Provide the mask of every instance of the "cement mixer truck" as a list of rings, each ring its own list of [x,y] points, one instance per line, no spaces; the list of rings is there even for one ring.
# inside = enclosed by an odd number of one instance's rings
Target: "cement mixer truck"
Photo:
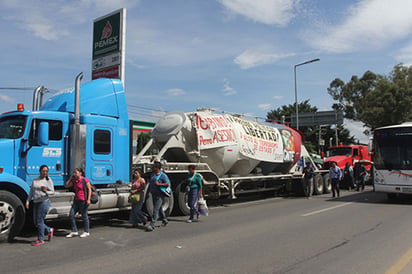
[[[218,114],[209,109],[200,109],[196,112],[184,113],[179,111],[167,113],[156,124],[152,132],[152,138],[134,159],[134,165],[139,166],[144,172],[150,172],[152,163],[156,161],[164,162],[164,168],[172,182],[174,193],[163,206],[170,213],[176,203],[179,213],[188,214],[187,196],[182,185],[189,165],[194,164],[204,180],[204,196],[208,199],[217,199],[223,196],[233,198],[242,193],[270,191],[283,191],[296,192],[302,191],[302,168],[298,166],[300,159],[312,161],[310,155],[302,144],[302,137],[297,131],[284,125],[248,120],[239,115],[223,114]],[[314,180],[313,191],[316,195],[331,190],[327,171],[317,169],[316,165],[312,162],[316,174]],[[149,202],[148,209],[152,210]]]

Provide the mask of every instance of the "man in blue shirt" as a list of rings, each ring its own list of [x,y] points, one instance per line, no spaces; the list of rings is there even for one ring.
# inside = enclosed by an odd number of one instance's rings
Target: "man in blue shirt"
[[[332,189],[333,197],[335,197],[335,190],[337,194],[337,197],[340,197],[339,183],[342,178],[342,172],[335,162],[333,162],[335,161],[331,162],[331,166],[329,170],[329,175],[332,185]]]
[[[162,207],[163,201],[166,195],[162,188],[166,188],[166,187],[170,186],[170,181],[168,177],[165,173],[161,171],[161,163],[156,161],[153,165],[153,172],[150,178],[150,191],[152,195],[153,205],[153,212],[150,224],[146,228],[147,231],[153,231],[155,227],[156,222],[160,214],[162,221],[162,225],[165,226],[168,224],[168,221],[165,213]]]

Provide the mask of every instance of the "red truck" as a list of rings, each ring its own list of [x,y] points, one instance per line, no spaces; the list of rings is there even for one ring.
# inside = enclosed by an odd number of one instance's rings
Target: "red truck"
[[[329,147],[326,153],[326,157],[328,157],[324,160],[323,167],[324,169],[328,170],[332,161],[335,161],[340,169],[343,170],[347,162],[353,169],[355,162],[359,161],[365,166],[367,171],[369,172],[371,165],[371,158],[369,153],[368,146],[364,145],[345,145],[339,144],[339,146],[335,146]]]

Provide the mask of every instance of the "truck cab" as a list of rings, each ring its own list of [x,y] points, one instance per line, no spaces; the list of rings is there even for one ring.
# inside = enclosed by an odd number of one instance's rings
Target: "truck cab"
[[[0,118],[0,152],[2,156],[0,160],[0,239],[8,238],[9,240],[20,231],[24,223],[26,212],[24,207],[33,179],[39,175],[39,167],[44,164],[49,167],[49,175],[53,182],[56,190],[55,196],[51,197],[52,204],[47,218],[67,216],[74,195],[64,188],[64,184],[71,174],[74,168],[81,167],[85,171],[85,175],[100,191],[102,198],[99,203],[90,207],[90,211],[128,207],[127,199],[128,187],[123,187],[122,182],[129,182],[131,161],[130,150],[130,127],[123,87],[121,81],[112,79],[99,79],[82,85],[80,98],[80,78],[76,82],[77,89],[65,90],[54,95],[42,105],[35,91],[32,111],[25,110],[23,106],[19,105],[17,110],[2,114]]]
[[[364,164],[368,171],[370,168],[371,158],[369,154],[368,146],[364,145],[344,145],[340,144],[339,146],[335,146],[329,147],[326,153],[326,157],[328,157],[324,160],[323,169],[329,169],[331,161],[335,161],[338,167],[343,170],[346,164],[349,163],[353,168],[355,161],[359,161]]]

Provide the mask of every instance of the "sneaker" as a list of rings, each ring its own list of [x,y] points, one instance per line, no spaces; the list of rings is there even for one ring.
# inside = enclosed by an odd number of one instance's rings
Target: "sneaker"
[[[85,238],[90,236],[90,233],[88,232],[83,232],[80,236],[81,238]]]
[[[69,233],[67,236],[66,234],[66,238],[71,238],[75,236],[78,236],[79,235],[78,232],[73,232]]]
[[[198,212],[196,215],[197,220],[198,219],[199,219],[200,214]]]
[[[192,223],[192,221],[193,220],[189,219],[185,222],[190,223]]]
[[[51,241],[53,239],[54,229],[55,228],[51,228],[49,233],[48,234],[48,241]]]
[[[150,225],[146,227],[146,231],[150,232],[154,230],[154,227]]]
[[[164,227],[168,225],[168,221],[162,221],[162,226]]]
[[[32,243],[32,246],[39,246],[45,244],[45,242],[44,241],[40,241],[37,239],[36,241]]]

